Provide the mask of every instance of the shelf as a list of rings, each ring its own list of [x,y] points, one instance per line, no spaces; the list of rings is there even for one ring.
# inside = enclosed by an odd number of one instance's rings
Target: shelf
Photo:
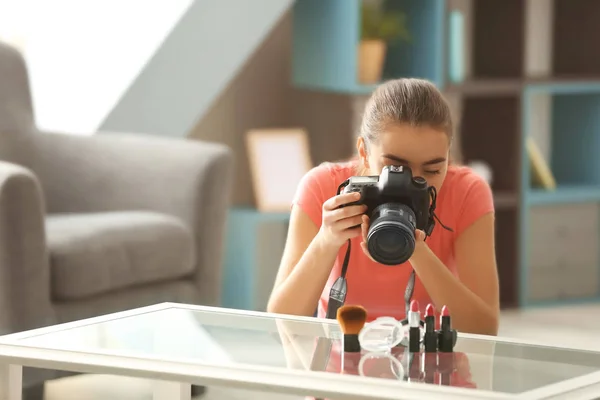
[[[596,92],[600,91],[600,79],[574,78],[569,79],[565,78],[529,78],[519,79],[515,78],[495,79],[472,79],[459,83],[447,84],[443,91],[447,93],[473,97],[480,96],[484,97],[508,95],[519,95],[524,91],[528,94],[552,92],[555,93],[575,93]]]
[[[528,205],[540,205],[563,204],[575,203],[600,202],[600,186],[595,187],[575,186],[568,186],[564,185],[559,187],[555,190],[533,189],[528,192],[526,196],[526,201]]]
[[[473,1],[472,18],[473,23],[472,36],[472,77],[477,78],[519,78],[523,75],[524,53],[524,34],[525,2],[521,0],[504,0],[500,1]]]
[[[544,85],[533,85],[527,88],[524,99],[525,129],[525,137],[532,137],[549,166],[559,187],[556,193],[535,192],[530,196],[533,201],[577,201],[577,196],[597,198],[597,190],[600,186],[600,158],[597,154],[600,144],[600,85],[594,84],[577,83],[561,85],[554,84]]]
[[[526,81],[526,84],[524,88],[524,95],[529,96],[539,94],[548,94],[561,95],[593,93],[600,93],[600,79],[531,79]]]
[[[600,21],[600,0],[554,0],[553,43],[553,73],[557,76],[570,75],[600,77],[600,53],[598,49],[598,21]]]
[[[463,159],[466,164],[472,161],[480,160],[486,163],[491,167],[493,175],[492,188],[495,192],[507,192],[517,193],[520,183],[519,176],[520,168],[517,162],[510,162],[511,158],[518,159],[520,136],[520,95],[506,95],[505,96],[467,97],[463,99],[460,127],[460,137]]]
[[[390,45],[388,50],[389,54],[386,60],[384,71],[384,79],[404,77],[414,77],[428,79],[440,87],[443,85],[443,49],[445,5],[445,0],[384,0],[384,8],[391,11],[406,12],[408,28],[412,38],[411,43],[407,44],[402,43]]]
[[[357,80],[357,52],[360,39],[360,24],[361,0],[302,0],[295,3],[293,11],[293,84],[299,88],[353,94],[369,94],[377,85],[362,85]],[[407,14],[408,27],[412,37],[412,43],[400,43],[388,47],[383,75],[383,80],[402,77],[419,77],[427,79],[439,86],[443,85],[443,32],[444,0],[389,0],[384,2],[384,7],[388,9],[399,9]]]
[[[600,206],[600,55],[596,42],[600,12],[600,0],[382,0],[385,8],[397,8],[407,12],[413,43],[389,47],[383,78],[422,77],[433,81],[448,97],[456,124],[456,144],[461,162],[482,161],[489,165],[493,174],[492,187],[496,212],[496,253],[501,284],[501,303],[503,307],[530,304],[535,297],[526,285],[529,265],[528,252],[533,246],[528,215],[550,210],[560,223],[570,218],[569,210]],[[297,88],[348,95],[369,95],[377,85],[362,85],[357,82],[357,52],[360,35],[360,0],[302,0],[295,3],[294,21],[293,80]],[[557,181],[558,189],[550,191],[528,187],[531,173],[525,146],[530,136],[539,147]],[[555,305],[554,298],[567,302],[586,295],[575,278],[575,282],[564,296],[558,292],[546,299]],[[548,281],[566,279],[570,275],[548,272]],[[598,243],[582,248],[577,254],[591,254]],[[556,241],[543,242],[541,253],[548,252]],[[547,220],[542,219],[537,233],[546,231]],[[600,227],[590,223],[596,233],[600,236]],[[587,281],[582,272],[578,282]]]
[[[523,282],[524,298],[528,301],[541,301],[572,300],[584,298],[597,297],[600,293],[600,253],[598,247],[600,240],[600,203],[595,201],[578,204],[558,204],[533,206],[522,216],[527,229],[523,238],[527,244],[524,254]]]
[[[515,307],[518,303],[518,282],[519,260],[518,256],[519,252],[518,246],[519,242],[514,239],[518,237],[519,219],[519,213],[518,209],[502,209],[495,212],[495,231],[497,268],[499,273],[500,291],[500,301],[503,308]]]
[[[600,87],[596,86],[596,93],[590,93],[590,86],[587,93],[573,94],[562,93],[553,95],[552,114],[552,152],[550,165],[558,184],[587,184],[600,185],[600,158],[597,151],[600,147]]]
[[[493,194],[494,206],[496,210],[507,209],[518,207],[519,203],[519,199],[518,194],[509,192],[494,192]]]
[[[477,80],[469,80],[459,83],[446,85],[444,92],[460,94],[466,96],[476,96],[511,95],[520,95],[524,85],[522,80],[517,79],[481,79]]]

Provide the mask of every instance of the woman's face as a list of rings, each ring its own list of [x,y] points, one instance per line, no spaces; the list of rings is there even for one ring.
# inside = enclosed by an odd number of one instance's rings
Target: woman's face
[[[427,126],[413,126],[406,124],[396,124],[390,126],[386,131],[381,133],[376,143],[370,143],[368,154],[363,139],[359,138],[357,144],[359,156],[363,164],[367,167],[370,175],[379,175],[383,167],[387,165],[401,165],[410,167],[414,176],[420,176],[426,179],[429,185],[434,186],[439,192],[447,172],[450,142],[446,133]]]

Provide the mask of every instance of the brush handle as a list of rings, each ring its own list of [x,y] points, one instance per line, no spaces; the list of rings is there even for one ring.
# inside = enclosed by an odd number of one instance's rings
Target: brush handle
[[[343,336],[344,348],[344,352],[349,353],[358,353],[362,350],[361,349],[360,343],[358,338],[358,334],[347,334]]]

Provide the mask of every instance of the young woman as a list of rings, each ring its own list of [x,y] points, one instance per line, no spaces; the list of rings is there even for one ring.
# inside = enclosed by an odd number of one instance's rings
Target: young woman
[[[414,268],[416,279],[412,299],[418,300],[422,311],[429,302],[439,311],[444,304],[451,312],[453,327],[459,331],[492,335],[497,335],[499,311],[499,288],[494,245],[494,210],[492,194],[488,184],[467,167],[449,165],[449,152],[452,141],[453,127],[449,106],[437,88],[427,81],[416,79],[399,79],[383,83],[374,93],[367,103],[357,144],[358,159],[344,163],[326,163],[312,169],[300,183],[292,207],[288,238],[275,284],[268,305],[268,312],[312,316],[316,307],[321,318],[325,316],[331,287],[339,276],[349,238],[352,249],[347,271],[347,304],[363,305],[367,310],[370,321],[380,316],[392,316],[398,319],[405,319],[405,287]],[[387,266],[372,261],[364,244],[369,222],[363,205],[337,207],[357,200],[359,195],[353,193],[337,195],[338,186],[352,175],[379,175],[384,165],[405,165],[412,169],[413,175],[423,177],[438,190],[436,214],[441,222],[453,230],[446,230],[438,222],[430,237],[426,238],[424,232],[417,230],[415,251],[405,265]]]

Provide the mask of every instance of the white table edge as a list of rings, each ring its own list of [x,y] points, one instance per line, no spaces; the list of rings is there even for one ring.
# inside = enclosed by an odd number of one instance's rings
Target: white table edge
[[[0,358],[25,361],[26,363],[15,362],[16,365],[45,368],[39,364],[48,361],[51,368],[90,373],[108,373],[124,369],[129,371],[126,375],[137,376],[136,370],[125,368],[120,361],[127,358],[135,364],[147,362],[148,364],[139,377],[156,378],[160,370],[157,366],[165,363],[186,369],[195,367],[214,369],[215,365],[204,365],[171,360],[133,357],[129,354],[119,354],[113,351],[109,353],[96,350],[88,352],[37,347],[20,342],[22,339],[61,331],[174,308],[194,311],[222,313],[232,315],[265,317],[293,321],[319,323],[325,326],[337,325],[337,321],[310,317],[268,313],[264,312],[165,302],[157,304],[56,325],[0,336]],[[574,378],[519,394],[511,394],[461,388],[450,388],[463,392],[455,394],[457,398],[477,398],[483,395],[488,399],[543,398],[560,395],[566,390],[579,390],[584,386],[600,384],[600,374],[592,373],[584,376]],[[567,350],[586,351],[582,349],[543,344],[518,339],[474,334],[460,333],[458,337],[503,343],[529,345]],[[257,367],[248,365],[234,371],[244,373],[260,373],[272,375],[281,374],[281,369],[268,367]],[[322,374],[314,371],[283,370],[285,378],[298,373],[310,374],[305,379],[320,379],[311,374]],[[102,361],[102,366],[86,362],[72,362],[75,354],[82,355],[88,360],[99,357],[98,361]],[[427,385],[427,389],[435,390],[433,394],[439,394],[449,399],[448,387],[442,387],[442,392],[436,392],[439,387]],[[395,397],[382,397],[385,393],[377,394],[373,397],[373,390],[369,389],[364,398],[397,398]],[[42,360],[34,355],[40,352],[51,354],[53,358]],[[212,380],[227,382],[231,379],[212,378],[202,375],[200,381]],[[384,384],[392,384],[391,391],[398,390],[398,385],[405,382],[389,381]],[[272,384],[263,382],[262,386],[280,386],[281,378],[277,378]],[[423,395],[427,390],[417,384],[418,390],[415,394]],[[404,390],[414,390],[416,384],[412,383],[408,386],[402,386]],[[184,376],[189,383],[197,383],[189,380],[198,376],[194,374]],[[325,379],[328,383],[333,377],[331,373],[325,373]],[[340,388],[354,382],[352,380],[348,382],[339,382]],[[327,397],[333,395],[324,388],[323,396]],[[377,380],[377,387],[383,387],[381,380]],[[111,358],[115,358],[112,363],[105,361]],[[55,361],[63,366],[58,368],[54,362]],[[300,389],[307,384],[297,385]],[[365,379],[378,379],[361,377],[361,381]],[[55,359],[60,353],[60,360]],[[74,370],[74,365],[80,369]],[[230,369],[228,373],[235,372]],[[292,389],[297,386],[292,384]],[[246,383],[253,386],[251,382]]]
[[[71,329],[133,316],[174,308],[178,309],[205,312],[210,312],[244,316],[252,316],[285,320],[299,322],[304,322],[319,323],[324,326],[337,326],[337,320],[311,317],[269,313],[260,311],[255,311],[178,303],[165,302],[154,305],[136,308],[130,310],[118,312],[61,324],[0,336],[0,343],[7,343],[18,341],[29,337],[47,334],[64,330]],[[578,348],[568,347],[525,340],[506,337],[483,335],[458,332],[459,338],[474,339],[499,343],[516,344],[549,348],[597,353],[599,352]]]
[[[534,399],[546,399],[550,398],[554,399],[559,398],[569,399],[575,392],[581,393],[582,392],[597,396],[600,394],[600,371],[596,371],[588,374],[562,381],[549,385],[521,393],[516,398],[525,400]]]
[[[30,337],[43,335],[65,330],[78,328],[84,326],[102,323],[124,318],[171,309],[176,309],[227,314],[251,317],[251,316],[267,318],[273,318],[301,322],[319,323],[328,326],[337,325],[337,321],[333,320],[310,317],[268,313],[265,312],[241,310],[208,306],[194,305],[179,303],[164,302],[157,304],[98,316],[54,325],[0,336],[0,342],[13,342],[22,340]]]
[[[0,344],[0,360],[5,364],[39,368],[46,368],[86,373],[110,374],[204,385],[229,386],[234,382],[237,388],[256,390],[274,390],[283,393],[334,398],[341,395],[346,398],[359,399],[406,399],[417,398],[462,400],[467,399],[515,399],[515,395],[465,388],[442,386],[387,380],[370,377],[360,377],[349,375],[246,365],[226,365],[202,364],[161,358],[137,357],[131,355],[99,352],[87,353],[12,344]]]
[[[60,331],[77,328],[89,325],[96,324],[139,315],[146,313],[156,312],[172,308],[174,303],[160,303],[154,305],[141,307],[119,312],[111,313],[89,318],[48,326],[0,336],[0,342],[8,342],[19,341],[30,337],[48,334]]]

